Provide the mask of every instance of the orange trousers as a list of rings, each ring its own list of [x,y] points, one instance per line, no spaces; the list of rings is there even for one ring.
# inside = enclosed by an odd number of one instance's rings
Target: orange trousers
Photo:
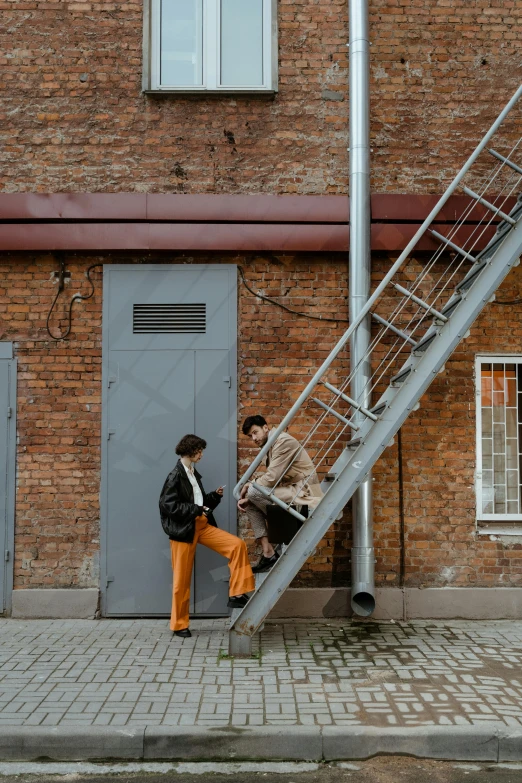
[[[190,586],[196,548],[197,544],[201,544],[222,555],[228,559],[230,572],[229,595],[235,596],[252,591],[255,587],[255,581],[249,561],[245,542],[237,537],[208,524],[206,517],[197,517],[196,522],[194,539],[192,543],[170,541],[173,582],[172,609],[170,625],[172,631],[186,629],[189,625],[189,612]]]

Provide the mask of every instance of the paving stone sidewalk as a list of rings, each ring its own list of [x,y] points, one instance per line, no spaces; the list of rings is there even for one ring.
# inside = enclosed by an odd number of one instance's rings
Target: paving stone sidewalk
[[[173,639],[165,620],[27,621],[0,619],[0,726],[36,726],[232,726],[291,725],[384,726],[393,727],[494,725],[501,728],[522,726],[522,622],[445,622],[433,621],[411,622],[291,621],[266,623],[254,658],[230,660],[227,656],[226,620],[192,621],[193,636],[190,640]]]

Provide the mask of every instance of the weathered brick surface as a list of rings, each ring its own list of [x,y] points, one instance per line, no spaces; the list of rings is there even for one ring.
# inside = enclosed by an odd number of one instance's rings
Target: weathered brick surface
[[[52,256],[36,258],[24,257],[1,258],[0,275],[0,339],[14,341],[18,365],[18,438],[15,559],[15,586],[91,586],[98,583],[101,380],[101,290],[98,284],[95,297],[77,308],[74,314],[74,329],[70,340],[55,343],[46,333],[45,322],[57,287],[51,275],[58,265]],[[71,296],[68,284],[65,296],[60,299],[50,326],[54,334],[66,327],[65,308]],[[76,284],[81,286],[85,266],[70,259],[67,265]]]
[[[51,256],[2,258],[0,300],[1,338],[15,341],[18,360],[18,471],[15,586],[98,586],[99,523],[101,351],[101,289],[99,277],[94,298],[75,307],[71,338],[56,344],[46,335],[45,320],[56,288],[51,276],[57,264]],[[424,398],[421,407],[402,428],[406,585],[517,585],[522,577],[522,545],[476,535],[474,487],[475,454],[474,359],[476,352],[519,352],[522,334],[517,307],[490,305]],[[240,417],[259,410],[275,422],[283,415],[311,372],[324,357],[344,326],[300,319],[249,295],[240,287],[240,378],[239,389]],[[238,258],[252,287],[300,311],[344,318],[347,310],[346,264],[335,257],[302,256]],[[378,582],[397,586],[400,578],[400,531],[397,444],[387,450],[375,469],[375,530]],[[304,585],[349,585],[350,509],[342,522],[335,523],[295,582]],[[82,286],[87,265],[101,259],[69,258],[66,265],[73,275],[51,324],[54,331],[63,326],[67,297]],[[515,298],[522,285],[520,267],[510,274],[498,298]],[[240,436],[240,462],[242,467],[255,454],[248,441]],[[374,258],[375,280],[389,263],[385,257]],[[311,419],[305,414],[292,430],[300,437]],[[333,382],[347,369],[347,356],[334,369]],[[253,546],[251,534],[242,520],[241,532]],[[197,262],[216,260],[202,256]],[[319,442],[311,443],[312,455]]]
[[[314,194],[347,192],[347,4],[345,0],[279,0],[279,42],[280,92],[274,100],[221,97],[214,99],[145,96],[141,91],[142,2],[68,2],[64,0],[0,0],[3,21],[0,42],[2,72],[0,130],[0,189],[4,191],[97,191],[295,193]],[[379,192],[439,192],[519,83],[522,42],[522,5],[516,0],[371,0],[373,188]]]

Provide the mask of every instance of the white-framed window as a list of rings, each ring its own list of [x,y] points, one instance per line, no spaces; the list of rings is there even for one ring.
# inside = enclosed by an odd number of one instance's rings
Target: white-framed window
[[[477,520],[482,521],[522,521],[522,356],[480,356],[476,357],[477,407],[477,465],[476,480],[477,502]]]
[[[144,59],[144,90],[155,92],[187,92],[260,93],[277,91],[277,0],[145,0]]]

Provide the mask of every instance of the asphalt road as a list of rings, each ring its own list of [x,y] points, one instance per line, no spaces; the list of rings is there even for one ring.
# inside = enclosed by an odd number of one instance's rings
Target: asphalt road
[[[365,762],[326,764],[275,763],[271,764],[135,764],[131,765],[53,764],[0,764],[0,783],[109,783],[113,781],[117,783],[522,783],[522,764],[490,764],[420,761],[415,759],[394,757],[390,758],[379,757]]]

